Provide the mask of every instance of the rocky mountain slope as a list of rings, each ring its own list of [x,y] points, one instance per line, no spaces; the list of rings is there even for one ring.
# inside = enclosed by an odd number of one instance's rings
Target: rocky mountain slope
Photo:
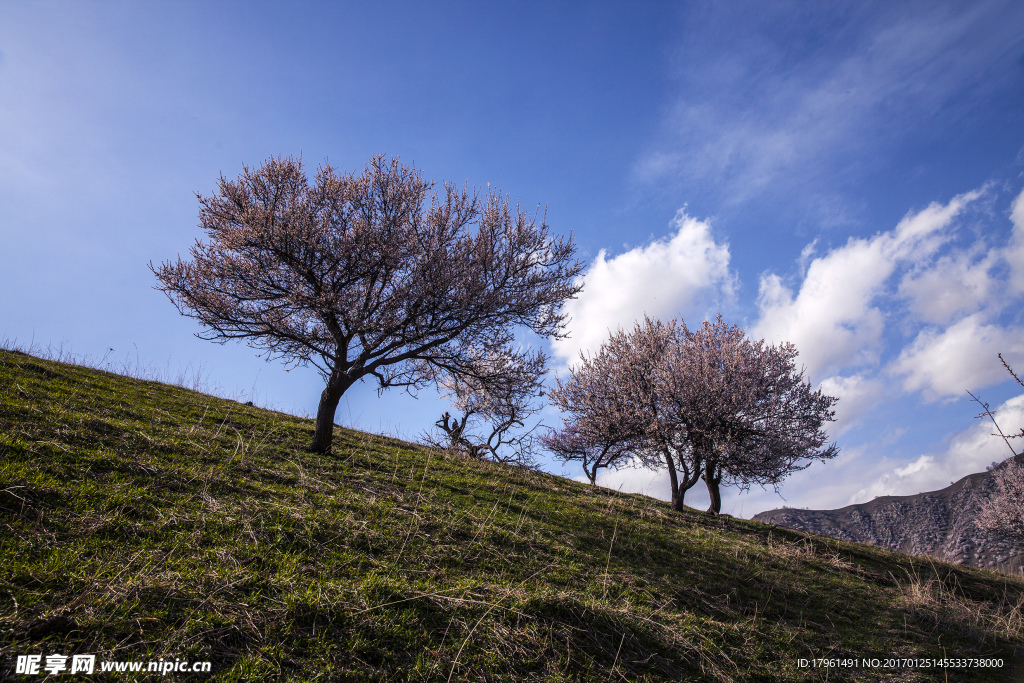
[[[775,525],[849,541],[870,543],[885,548],[913,555],[929,555],[945,561],[1017,574],[1024,568],[1024,551],[1008,540],[979,529],[975,521],[981,502],[995,484],[990,472],[969,475],[943,489],[909,496],[883,496],[866,503],[852,505],[834,510],[809,510],[785,508],[758,513],[753,519]]]

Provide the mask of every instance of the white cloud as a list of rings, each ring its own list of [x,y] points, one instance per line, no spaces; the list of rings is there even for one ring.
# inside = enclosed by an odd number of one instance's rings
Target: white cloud
[[[807,266],[816,251],[817,244],[819,240],[816,237],[812,242],[806,245],[801,251],[799,262],[801,277],[806,277]]]
[[[841,166],[846,173],[872,167],[865,150],[888,145],[888,135],[913,135],[922,120],[947,120],[952,112],[973,102],[962,94],[979,87],[978,73],[1011,70],[1018,38],[1005,3],[978,3],[923,13],[903,10],[864,13],[844,24],[843,39],[815,53],[813,59],[792,61],[791,44],[763,40],[763,26],[779,20],[785,9],[759,11],[756,18],[726,14],[730,25],[690,26],[685,48],[680,49],[679,96],[666,113],[660,133],[647,153],[638,159],[633,170],[637,179],[654,184],[670,179],[690,187],[699,182],[722,189],[737,201],[783,186],[801,188],[803,197],[816,186],[822,171]],[[744,38],[720,58],[709,42],[723,29]],[[824,17],[808,14],[807,27]]]
[[[899,295],[907,300],[912,313],[921,321],[934,324],[946,324],[959,314],[977,312],[990,301],[998,285],[991,272],[998,260],[997,251],[990,251],[982,259],[976,259],[975,254],[964,252],[944,256],[933,264],[923,265],[906,274],[900,283],[898,291]]]
[[[904,467],[895,469],[894,472],[898,477],[906,477],[926,470],[934,461],[934,457],[926,455],[922,455],[911,463]]]
[[[833,376],[822,380],[820,387],[824,394],[840,398],[835,407],[836,413],[836,421],[828,424],[828,429],[833,438],[848,430],[857,423],[859,417],[879,404],[884,395],[885,387],[883,381],[861,374],[850,376]]]
[[[953,436],[945,452],[938,454],[924,454],[908,464],[880,474],[871,484],[852,493],[847,504],[866,502],[883,495],[909,495],[943,488],[966,475],[982,471],[992,462],[999,462],[1010,456],[1010,450],[999,436],[994,436],[994,428],[988,420],[979,422]],[[1008,399],[994,411],[995,418],[1004,432],[1012,433],[1024,425],[1024,394]]]
[[[594,352],[607,337],[610,330],[629,327],[646,314],[654,318],[672,317],[718,300],[732,298],[735,278],[729,272],[729,245],[715,242],[708,222],[695,219],[680,210],[672,222],[674,233],[671,237],[656,240],[609,259],[605,250],[601,251],[582,277],[585,285],[578,298],[567,303],[566,311],[571,318],[568,328],[570,338],[553,342],[554,355],[566,362],[575,361],[580,351]]]
[[[910,345],[903,350],[890,368],[891,373],[904,376],[903,387],[907,392],[922,391],[926,400],[933,401],[941,398],[961,396],[967,390],[971,391],[1006,380],[1007,374],[996,356],[1001,352],[1010,363],[1018,362],[1024,355],[1024,330],[983,323],[983,315],[979,313],[964,318],[941,332],[931,327],[921,331]]]
[[[884,246],[891,254],[894,260],[915,260],[924,258],[935,252],[949,237],[941,232],[970,203],[982,196],[982,190],[975,190],[956,196],[945,206],[934,201],[928,207],[917,213],[910,213],[897,224],[894,233],[883,236],[888,243]]]
[[[617,470],[603,470],[598,477],[599,485],[626,493],[639,493],[663,500],[668,500],[670,495],[667,470],[657,471],[640,467],[629,467]]]
[[[785,286],[778,275],[768,274],[761,277],[758,302],[761,317],[752,330],[752,336],[765,338],[772,342],[792,341],[801,353],[800,359],[812,375],[853,365],[873,364],[879,358],[884,322],[883,312],[873,304],[899,265],[908,261],[921,259],[937,250],[947,238],[942,232],[967,205],[981,194],[972,192],[956,197],[946,205],[933,204],[916,214],[909,214],[891,231],[866,239],[851,238],[847,244],[812,260],[797,295]]]
[[[1024,190],[1017,197],[1012,205],[1011,218],[1014,227],[1012,236],[1008,246],[1004,251],[1004,257],[1009,265],[1011,274],[1008,289],[1011,295],[1024,293]]]

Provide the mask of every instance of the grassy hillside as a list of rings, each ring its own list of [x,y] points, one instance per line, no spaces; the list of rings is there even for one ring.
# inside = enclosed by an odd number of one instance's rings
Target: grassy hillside
[[[170,674],[164,679],[218,680],[451,681],[675,681],[1007,680],[1024,673],[1024,583],[1020,579],[778,529],[754,522],[674,513],[662,501],[598,489],[552,476],[470,461],[386,438],[339,429],[332,458],[306,453],[312,422],[173,387],[0,350],[0,679],[42,680],[13,674],[16,654],[94,653],[98,660],[210,660],[213,674]],[[799,659],[898,657],[1003,657],[1002,669],[801,668]]]

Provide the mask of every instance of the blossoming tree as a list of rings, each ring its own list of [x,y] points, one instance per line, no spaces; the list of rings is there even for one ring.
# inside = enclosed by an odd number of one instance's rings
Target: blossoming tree
[[[356,382],[368,378],[381,388],[428,386],[443,377],[469,379],[486,388],[506,381],[480,358],[505,358],[498,368],[530,365],[530,353],[513,345],[515,330],[523,328],[543,337],[563,336],[563,303],[577,294],[582,264],[575,260],[572,238],[552,238],[545,223],[492,190],[482,194],[447,183],[438,186],[398,160],[375,155],[360,174],[345,173],[323,164],[310,183],[298,158],[271,158],[256,169],[245,168],[236,181],[221,177],[215,194],[199,197],[201,226],[208,239],[191,247],[191,258],[151,266],[163,290],[182,314],[198,319],[204,329],[198,337],[221,342],[236,338],[291,365],[314,365],[324,378],[310,450],[330,452],[336,408],[343,394]]]

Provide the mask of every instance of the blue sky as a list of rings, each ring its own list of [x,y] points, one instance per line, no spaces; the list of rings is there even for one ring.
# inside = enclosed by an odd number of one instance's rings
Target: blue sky
[[[322,160],[355,171],[374,153],[396,154],[432,178],[497,187],[526,206],[544,205],[553,231],[574,234],[588,267],[583,295],[570,306],[572,339],[549,347],[556,372],[614,328],[644,316],[683,316],[691,326],[719,311],[758,338],[796,343],[811,380],[841,398],[832,434],[843,450],[839,458],[791,477],[781,491],[726,495],[723,510],[744,516],[784,504],[821,508],[938,488],[1009,453],[980,421],[964,390],[980,391],[1010,428],[1024,424],[1024,396],[999,365],[997,352],[1024,368],[1024,5],[1011,1],[956,3],[582,3],[7,2],[0,13],[0,337],[22,344],[64,345],[78,355],[147,367],[169,378],[199,368],[210,388],[299,414],[314,412],[321,382],[316,372],[264,363],[242,344],[216,345],[193,338],[197,328],[156,291],[147,264],[184,254],[199,234],[195,193],[210,194],[220,173],[230,177],[272,155],[301,155],[311,168]],[[428,394],[416,400],[363,385],[347,393],[337,415],[341,423],[415,439],[445,407]],[[656,473],[628,470],[607,475],[604,484],[663,496],[667,487]],[[696,489],[689,502],[702,506],[707,497]]]

